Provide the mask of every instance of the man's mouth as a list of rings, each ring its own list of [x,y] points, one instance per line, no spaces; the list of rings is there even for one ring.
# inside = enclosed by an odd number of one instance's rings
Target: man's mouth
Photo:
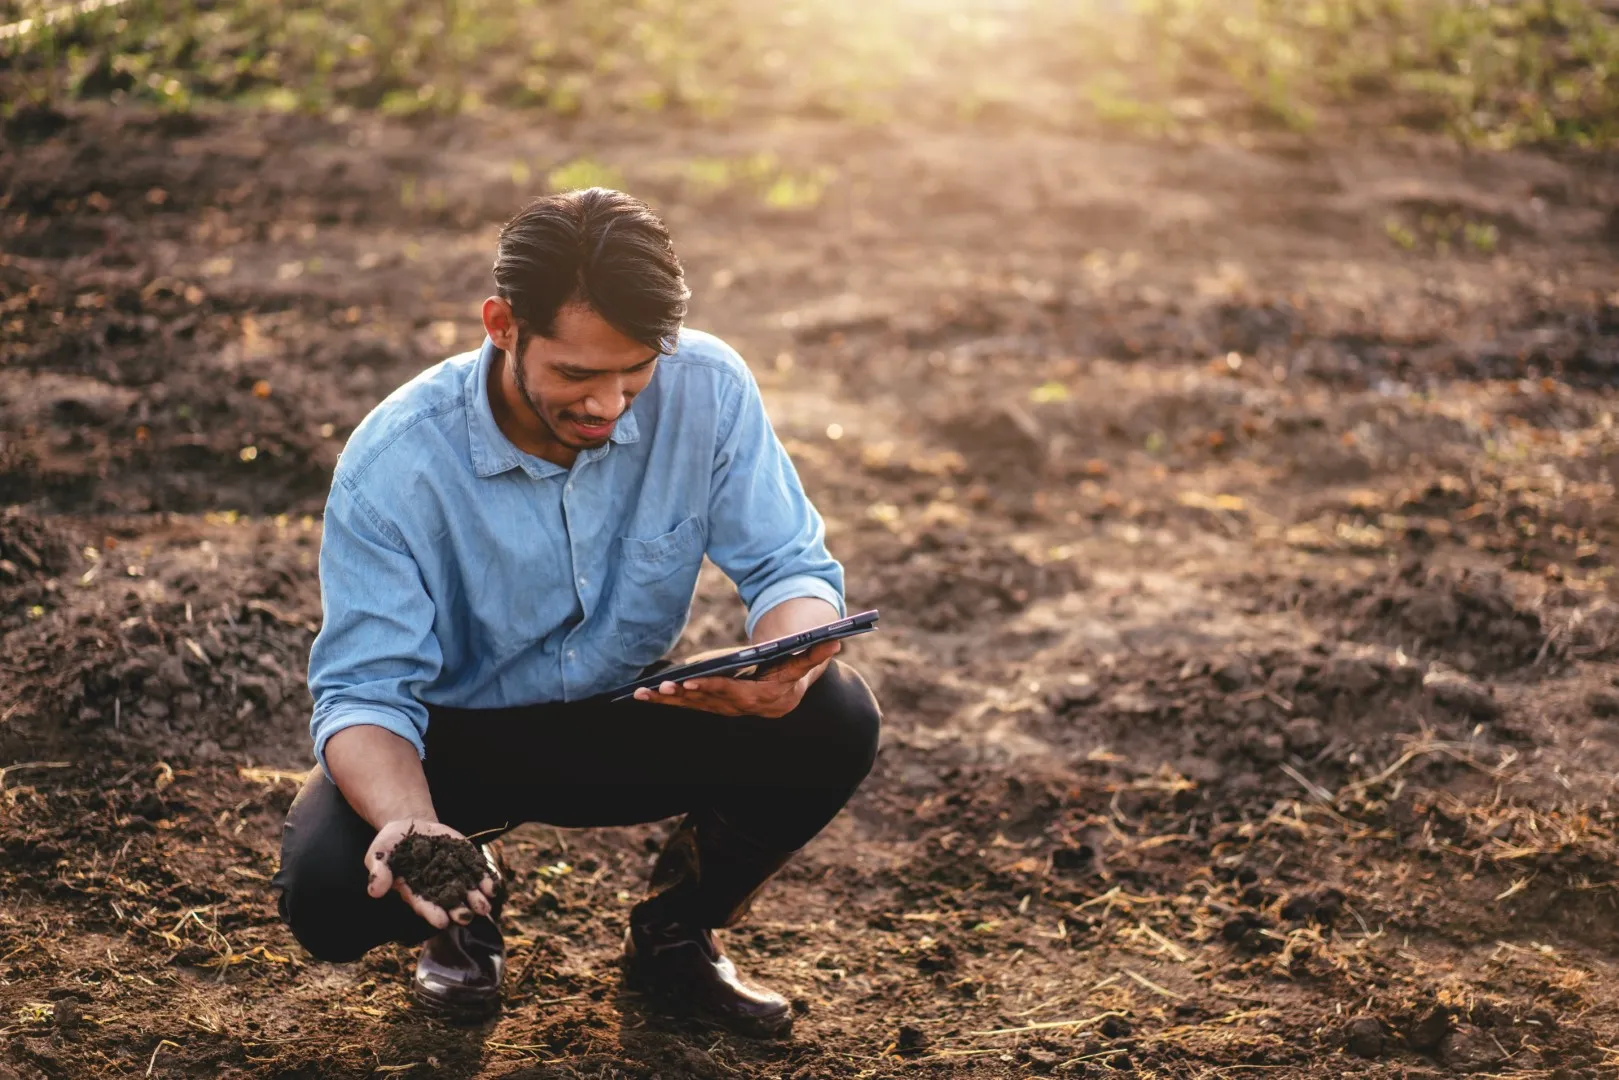
[[[615,421],[588,420],[577,418],[570,418],[570,422],[574,425],[577,431],[586,438],[592,440],[606,438],[610,435],[615,425]]]

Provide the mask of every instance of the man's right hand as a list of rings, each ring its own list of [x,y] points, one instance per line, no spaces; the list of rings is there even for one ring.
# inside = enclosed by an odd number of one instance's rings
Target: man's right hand
[[[468,891],[466,903],[447,911],[440,906],[414,894],[404,880],[395,878],[389,865],[389,858],[394,848],[409,832],[465,839],[457,830],[431,819],[403,818],[390,821],[383,825],[365,854],[365,866],[369,879],[368,892],[371,897],[380,899],[391,889],[395,890],[416,913],[438,930],[446,929],[452,921],[465,926],[475,915],[488,916],[491,910],[490,901],[496,888],[493,876],[485,876],[478,889]]]

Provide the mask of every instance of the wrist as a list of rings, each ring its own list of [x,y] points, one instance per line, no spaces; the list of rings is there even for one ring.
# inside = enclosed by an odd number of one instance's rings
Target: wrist
[[[435,812],[430,808],[424,810],[416,808],[414,809],[402,809],[388,817],[387,821],[400,822],[407,822],[413,824],[440,824]]]

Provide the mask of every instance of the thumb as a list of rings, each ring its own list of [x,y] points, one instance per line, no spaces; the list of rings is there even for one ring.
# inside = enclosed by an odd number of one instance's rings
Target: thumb
[[[792,657],[773,668],[761,677],[760,681],[792,683],[797,681],[820,664],[828,660],[841,649],[841,642],[834,641],[822,643],[801,654]]]
[[[394,885],[394,876],[388,862],[389,850],[383,849],[372,853],[368,870],[369,880],[367,890],[369,896],[375,899],[383,897]]]
[[[823,642],[812,648],[808,654],[808,658],[817,664],[831,658],[842,650],[842,641],[835,641]]]

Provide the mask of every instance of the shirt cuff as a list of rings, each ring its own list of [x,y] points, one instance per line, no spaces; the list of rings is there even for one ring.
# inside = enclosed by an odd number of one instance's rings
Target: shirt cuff
[[[318,764],[330,780],[331,776],[325,757],[326,744],[335,733],[347,728],[367,725],[381,727],[405,739],[415,747],[419,757],[425,758],[425,748],[421,733],[408,717],[391,709],[374,706],[357,706],[338,710],[315,724],[314,751]]]
[[[845,613],[844,600],[838,589],[822,577],[806,574],[786,578],[767,587],[756,597],[750,610],[745,629],[746,637],[751,640],[757,624],[766,613],[786,600],[804,597],[821,599],[834,606],[840,619]]]

